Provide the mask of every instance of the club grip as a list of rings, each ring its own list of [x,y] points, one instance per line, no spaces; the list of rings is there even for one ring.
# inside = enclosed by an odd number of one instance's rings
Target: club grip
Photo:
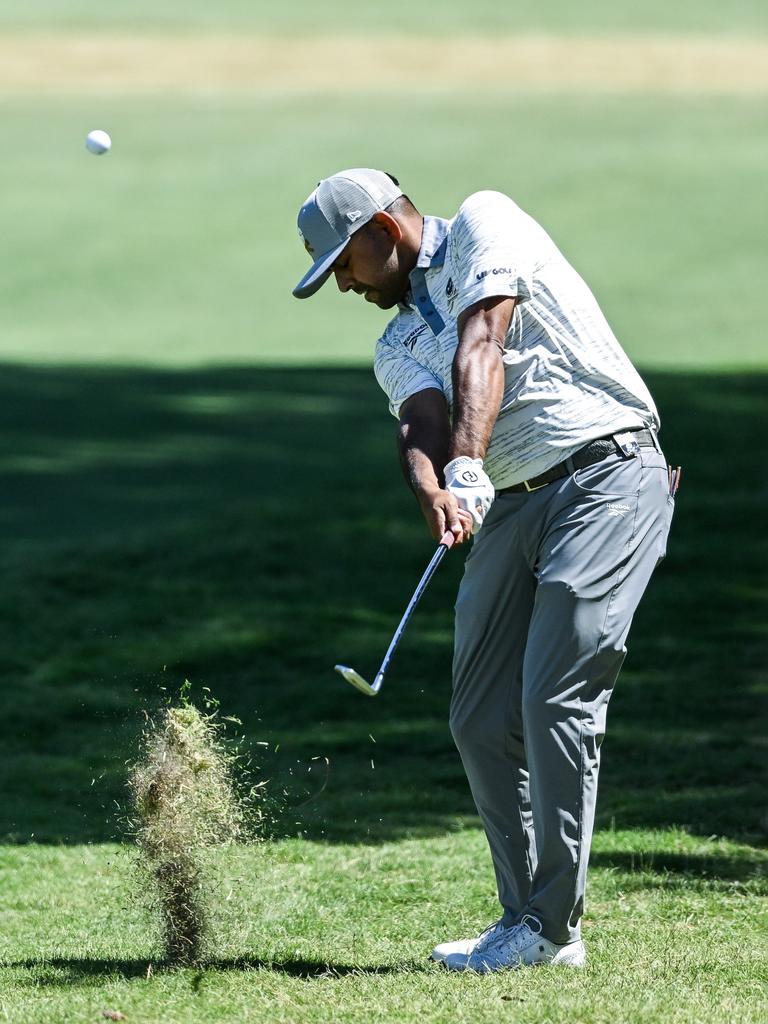
[[[451,531],[446,531],[440,541],[440,545],[445,547],[450,550],[455,542],[455,534]]]

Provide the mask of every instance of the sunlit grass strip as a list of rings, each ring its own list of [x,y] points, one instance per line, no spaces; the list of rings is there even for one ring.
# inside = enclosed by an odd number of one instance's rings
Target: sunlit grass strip
[[[360,89],[391,92],[415,89],[446,90],[445,68],[451,68],[448,85],[452,90],[529,89],[536,91],[578,90],[660,94],[729,95],[764,94],[768,89],[768,41],[760,38],[726,38],[703,35],[660,36],[519,34],[442,39],[431,48],[419,37],[374,35],[274,36],[264,34],[163,36],[97,33],[69,36],[56,34],[0,35],[0,92],[113,91],[123,93],[174,90],[183,92],[256,90],[276,93],[343,92],[346,80],[337,70],[342,65]]]

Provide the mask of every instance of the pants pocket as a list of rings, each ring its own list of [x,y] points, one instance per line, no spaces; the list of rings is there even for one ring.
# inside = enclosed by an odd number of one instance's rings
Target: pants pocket
[[[643,466],[641,458],[637,456],[627,459],[617,456],[609,456],[599,462],[578,470],[572,475],[572,483],[581,494],[610,497],[625,497],[638,494],[641,485]]]

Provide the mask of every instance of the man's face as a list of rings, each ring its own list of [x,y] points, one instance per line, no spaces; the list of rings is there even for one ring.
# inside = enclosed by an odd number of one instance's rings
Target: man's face
[[[352,235],[349,242],[332,266],[339,290],[343,292],[353,291],[383,309],[389,309],[405,297],[409,286],[408,270],[401,265],[397,243],[385,224],[372,220]]]

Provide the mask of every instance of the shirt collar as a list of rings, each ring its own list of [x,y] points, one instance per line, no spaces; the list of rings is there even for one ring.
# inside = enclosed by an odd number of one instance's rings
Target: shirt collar
[[[426,271],[426,269],[440,267],[444,265],[450,221],[442,218],[425,215],[423,219],[423,226],[421,244],[415,268],[410,275],[412,281],[417,270]],[[402,302],[398,302],[398,308],[403,311],[413,308],[412,290],[410,287]]]
[[[449,228],[449,221],[438,217],[424,216],[421,244],[416,267],[423,269],[442,266],[445,259],[446,244]]]

